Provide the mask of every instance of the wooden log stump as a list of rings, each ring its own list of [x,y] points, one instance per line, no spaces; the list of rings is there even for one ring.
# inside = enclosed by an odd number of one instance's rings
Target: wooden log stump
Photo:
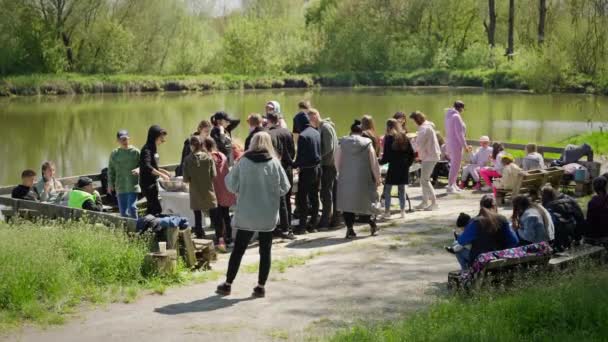
[[[194,244],[192,237],[191,228],[187,228],[179,231],[179,239],[182,245],[180,250],[184,252],[179,254],[183,255],[186,264],[189,268],[193,268],[197,266],[196,254],[194,253],[196,252]]]
[[[178,249],[179,235],[179,228],[177,227],[168,227],[170,228],[166,228],[166,237],[167,249]]]
[[[213,241],[209,240],[199,239],[193,239],[196,250],[197,268],[201,268],[206,270],[211,268],[210,263],[217,260],[217,253],[216,253]]]
[[[167,275],[175,273],[177,269],[177,251],[173,249],[169,249],[164,253],[155,252],[151,253],[148,253],[145,258],[145,264],[155,273],[161,275]]]

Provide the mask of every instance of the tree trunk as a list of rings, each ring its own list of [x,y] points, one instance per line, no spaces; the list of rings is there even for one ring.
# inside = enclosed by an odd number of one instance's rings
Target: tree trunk
[[[68,62],[68,66],[71,71],[74,64],[73,52],[71,44],[71,40],[69,36],[64,32],[63,31],[61,35],[63,43],[66,50],[66,57]]]
[[[508,44],[506,54],[510,60],[513,59],[514,47],[514,29],[515,5],[514,0],[509,0],[509,6],[508,29]]]
[[[491,47],[495,47],[495,41],[496,19],[496,15],[495,0],[488,0],[489,20],[489,24],[484,23],[484,27],[485,27],[488,39],[488,43]]]
[[[538,34],[538,44],[541,45],[544,43],[545,37],[545,27],[547,8],[546,4],[546,0],[539,0],[539,13]]]

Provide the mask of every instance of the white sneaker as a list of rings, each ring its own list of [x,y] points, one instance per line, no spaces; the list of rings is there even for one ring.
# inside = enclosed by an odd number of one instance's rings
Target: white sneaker
[[[435,203],[430,205],[423,210],[428,211],[433,211],[439,209],[439,208],[438,204]]]
[[[389,212],[385,212],[382,214],[382,218],[385,220],[390,220],[391,218],[391,213]]]
[[[450,194],[452,193],[456,193],[456,190],[454,186],[450,186],[446,187],[446,193]]]
[[[414,207],[417,210],[422,210],[426,208],[427,206],[428,208],[428,203],[426,202],[421,202],[420,204]]]
[[[405,209],[401,209],[400,214],[400,218],[405,218]]]

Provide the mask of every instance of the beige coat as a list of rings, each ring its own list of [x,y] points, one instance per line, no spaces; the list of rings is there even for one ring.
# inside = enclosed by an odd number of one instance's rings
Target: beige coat
[[[184,181],[190,184],[190,206],[192,210],[208,210],[217,207],[217,201],[213,185],[213,180],[216,174],[215,163],[209,154],[204,152],[199,152],[188,155],[184,161],[183,176]]]

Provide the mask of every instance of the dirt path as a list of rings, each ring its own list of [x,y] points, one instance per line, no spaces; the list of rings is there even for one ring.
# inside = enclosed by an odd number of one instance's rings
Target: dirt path
[[[455,259],[443,251],[442,246],[451,240],[451,227],[459,211],[475,213],[479,196],[470,194],[464,195],[452,195],[441,199],[442,211],[409,213],[404,220],[396,219],[382,226],[378,237],[370,237],[367,227],[356,228],[360,236],[357,240],[348,242],[343,239],[344,229],[308,235],[294,242],[276,243],[273,248],[273,260],[296,260],[305,264],[285,269],[283,273],[273,268],[267,287],[267,297],[263,299],[251,299],[250,293],[257,280],[257,273],[240,271],[233,287],[233,295],[222,298],[213,294],[218,281],[168,289],[164,295],[146,295],[131,304],[113,304],[83,312],[64,325],[46,328],[28,327],[3,338],[9,341],[200,341],[206,340],[239,341],[302,340],[312,336],[323,336],[357,321],[391,319],[423,308],[446,292],[447,272],[458,268]],[[258,259],[257,250],[249,249],[242,265],[255,265]],[[222,255],[213,268],[225,272],[228,255]],[[416,189],[410,189],[410,197],[416,198]]]

